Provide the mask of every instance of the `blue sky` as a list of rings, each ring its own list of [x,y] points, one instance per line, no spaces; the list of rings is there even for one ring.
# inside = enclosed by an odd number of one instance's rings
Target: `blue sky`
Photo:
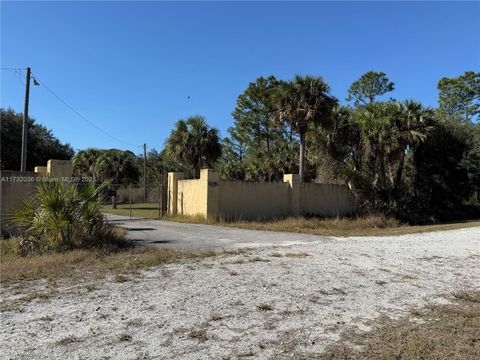
[[[397,86],[392,96],[398,99],[416,99],[431,107],[437,104],[436,84],[440,78],[457,76],[468,70],[480,71],[480,3],[440,2],[405,3],[387,2],[288,3],[284,2],[244,3],[222,2],[197,3],[135,2],[1,2],[1,66],[19,68],[29,66],[39,79],[91,121],[112,135],[129,143],[117,142],[84,122],[41,86],[31,88],[30,115],[52,130],[57,137],[79,149],[89,147],[130,149],[140,153],[137,146],[146,142],[149,147],[161,148],[175,121],[190,115],[201,114],[225,136],[233,121],[231,115],[238,97],[256,77],[273,75],[281,79],[290,79],[296,74],[322,75],[329,83],[333,94],[344,102],[349,85],[368,70],[384,71]],[[13,72],[1,70],[1,106],[23,111],[24,86]]]

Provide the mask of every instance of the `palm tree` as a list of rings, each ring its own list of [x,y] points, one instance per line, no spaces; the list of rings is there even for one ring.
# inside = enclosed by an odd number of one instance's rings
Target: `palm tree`
[[[196,179],[200,177],[200,169],[204,166],[210,167],[218,160],[221,155],[221,146],[218,129],[209,127],[204,117],[200,116],[192,116],[185,120],[178,120],[166,143],[167,152],[178,161],[189,165],[193,167]]]
[[[103,152],[101,156],[97,158],[97,160],[94,166],[94,175],[103,181],[111,181],[112,207],[113,209],[117,208],[116,199],[117,191],[120,186],[138,182],[140,173],[139,169],[136,164],[135,154],[130,151],[124,151],[115,149],[111,149]]]
[[[275,116],[277,122],[286,122],[300,135],[299,173],[300,181],[304,180],[305,136],[310,125],[313,124],[327,129],[331,123],[331,114],[332,110],[337,104],[337,99],[328,94],[330,90],[329,86],[321,77],[305,76],[301,76],[297,75],[292,82],[284,83],[280,87],[278,95],[278,110]]]
[[[84,150],[79,151],[73,158],[73,172],[75,176],[94,176],[94,167],[97,160],[101,156],[102,150],[97,149],[93,148],[89,148]]]
[[[127,184],[137,182],[139,178],[139,170],[136,163],[136,157],[134,153],[130,151],[124,151],[115,149],[111,149],[105,151],[98,157],[94,167],[94,174],[103,181],[108,180],[115,184]]]
[[[108,227],[104,222],[104,216],[101,209],[101,193],[108,184],[104,183],[97,187],[92,182],[81,186],[74,184],[66,185],[60,182],[43,182],[38,185],[37,191],[29,199],[22,201],[20,208],[13,215],[13,219],[24,235],[19,248],[22,255],[26,255],[27,250],[36,248],[40,250],[53,249],[63,250],[72,248],[99,245],[108,235]]]
[[[395,175],[391,177],[391,181],[395,190],[397,190],[400,184],[405,165],[405,161],[408,151],[410,151],[421,143],[425,141],[428,131],[432,128],[434,115],[433,109],[426,107],[426,108],[416,101],[409,100],[401,103],[395,103],[397,116],[396,117],[397,127],[399,132],[398,141],[399,145],[396,152],[397,152],[396,157],[400,162]]]
[[[87,176],[96,178],[98,182],[108,181],[111,183],[110,190],[112,194],[112,207],[116,209],[116,192],[120,185],[124,185],[132,183],[138,182],[140,172],[136,162],[136,157],[134,153],[130,151],[124,151],[116,149],[103,150],[93,149],[87,149],[77,153],[73,160],[74,164],[74,172],[76,176]]]
[[[356,122],[359,126],[361,141],[363,145],[373,179],[372,183],[374,188],[379,188],[385,191],[398,190],[401,182],[405,166],[405,160],[409,152],[419,144],[425,140],[428,131],[432,123],[434,114],[432,109],[423,107],[420,103],[411,101],[395,102],[373,103],[367,105],[358,111],[355,116]]]

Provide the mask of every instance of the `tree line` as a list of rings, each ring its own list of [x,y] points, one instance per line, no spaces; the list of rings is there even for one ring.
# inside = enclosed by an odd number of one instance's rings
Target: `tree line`
[[[278,79],[273,76],[257,78],[239,97],[232,115],[235,123],[228,130],[228,136],[221,140],[218,130],[209,126],[205,118],[198,115],[177,121],[161,151],[151,150],[147,157],[147,173],[143,175],[143,156],[114,149],[107,150],[91,149],[82,150],[74,156],[76,175],[88,175],[124,184],[141,181],[147,175],[147,184],[156,185],[162,181],[162,174],[169,171],[184,171],[191,177],[198,177],[201,167],[217,168],[223,179],[253,181],[281,181],[284,173],[298,173],[303,181],[331,182],[349,185],[356,197],[361,212],[381,212],[411,223],[443,221],[479,216],[480,194],[480,126],[478,122],[480,111],[480,74],[469,71],[458,77],[441,79],[438,83],[438,108],[429,108],[414,100],[399,101],[387,96],[396,88],[385,73],[372,71],[363,75],[350,86],[346,100],[351,103],[343,104],[331,94],[329,85],[322,77],[298,76],[288,81]],[[62,149],[65,158],[71,157],[71,146],[53,142],[56,150]],[[10,117],[21,116],[10,111]],[[4,143],[2,126],[2,155]]]
[[[363,75],[349,87],[347,100],[354,105],[343,105],[331,95],[328,84],[320,77],[298,76],[288,82],[278,80],[274,77],[256,79],[239,98],[233,114],[234,124],[228,131],[230,136],[223,140],[223,154],[217,166],[223,177],[229,179],[267,181],[281,180],[284,173],[299,173],[304,180],[348,184],[356,196],[361,210],[368,212],[382,212],[413,223],[451,220],[479,216],[480,192],[480,127],[478,120],[480,109],[480,73],[468,72],[456,78],[443,78],[438,82],[439,100],[438,108],[432,109],[412,100],[400,101],[390,98],[384,100],[396,86],[384,73],[371,71]]]

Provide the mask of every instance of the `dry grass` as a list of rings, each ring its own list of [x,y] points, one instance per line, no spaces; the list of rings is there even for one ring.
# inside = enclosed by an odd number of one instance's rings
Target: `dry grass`
[[[273,310],[273,307],[271,305],[263,303],[264,304],[261,304],[257,305],[257,309],[261,310],[262,311],[269,311]]]
[[[68,336],[58,341],[57,342],[56,344],[62,346],[66,346],[80,341],[79,339],[73,336]]]
[[[455,229],[470,227],[480,226],[480,221],[476,221],[446,224],[418,226],[412,226],[400,225],[397,220],[380,216],[371,216],[364,218],[336,218],[326,219],[316,218],[294,217],[283,219],[262,222],[258,221],[243,221],[220,223],[220,225],[259,230],[282,231],[313,234],[327,236],[360,236],[383,235],[396,235]]]
[[[125,342],[130,341],[132,340],[132,336],[130,334],[126,333],[121,333],[116,337],[118,337],[118,341],[121,342]]]
[[[316,235],[333,236],[359,236],[382,235],[398,235],[405,234],[447,230],[480,226],[480,221],[469,221],[454,223],[415,226],[401,225],[398,221],[392,218],[387,218],[383,216],[373,216],[354,218],[332,218],[324,219],[316,217],[290,217],[282,219],[265,220],[261,221],[233,220],[206,218],[202,216],[189,216],[177,215],[175,216],[164,216],[162,220],[174,221],[184,223],[197,223],[258,230],[281,231],[312,234]],[[157,204],[132,204],[132,216],[155,219],[159,219]],[[118,205],[118,209],[113,210],[110,206],[104,206],[103,210],[107,213],[129,216],[129,204]]]
[[[455,303],[447,305],[430,305],[420,310],[415,310],[414,315],[395,320],[384,317],[374,322],[372,331],[364,333],[354,332],[345,334],[341,340],[320,356],[316,356],[312,358],[329,359],[363,360],[370,359],[400,359],[407,360],[426,359],[438,359],[469,360],[480,359],[480,291],[469,291],[454,294],[451,298]],[[356,349],[346,344],[355,345]]]
[[[204,342],[208,340],[208,336],[206,330],[204,329],[195,329],[197,330],[193,330],[188,333],[188,336],[190,339],[194,339],[199,341]]]
[[[103,278],[109,272],[118,274],[132,272],[136,270],[185,259],[199,258],[217,255],[218,253],[212,251],[208,252],[193,252],[179,251],[157,247],[144,247],[120,249],[95,249],[75,250],[64,252],[56,252],[41,254],[34,254],[24,257],[19,256],[17,250],[18,238],[8,240],[0,240],[0,252],[1,256],[0,269],[1,276],[0,280],[2,285],[27,280],[34,280],[42,278],[46,278],[53,282],[57,279],[66,278],[83,279],[87,280]],[[119,274],[115,281],[125,281],[129,279]]]

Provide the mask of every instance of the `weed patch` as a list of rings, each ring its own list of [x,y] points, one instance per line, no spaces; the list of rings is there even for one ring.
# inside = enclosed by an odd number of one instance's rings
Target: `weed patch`
[[[258,307],[257,308],[262,311],[272,311],[273,309],[273,308],[271,305],[267,304],[260,304],[256,306]]]
[[[1,253],[5,253],[0,263],[1,285],[46,278],[53,287],[57,279],[68,278],[75,280],[82,279],[88,280],[104,278],[109,271],[118,274],[133,273],[139,270],[163,264],[170,263],[186,259],[198,259],[221,254],[213,251],[203,252],[190,252],[154,247],[143,246],[136,248],[106,248],[78,249],[62,252],[53,252],[38,254],[30,254],[24,257],[13,251],[16,239],[0,240]],[[94,290],[94,285],[86,285],[87,292]],[[123,275],[115,280],[122,282],[128,279]]]
[[[208,338],[206,330],[202,329],[196,329],[198,330],[193,330],[188,333],[188,337],[191,339],[194,339],[203,342],[204,342],[209,339]]]

